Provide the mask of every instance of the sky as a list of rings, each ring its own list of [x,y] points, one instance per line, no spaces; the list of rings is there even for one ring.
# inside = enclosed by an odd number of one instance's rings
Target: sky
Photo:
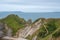
[[[55,11],[59,12],[60,10],[60,0],[0,0],[0,11],[16,11],[29,12],[57,12]]]
[[[11,11],[21,11],[21,12],[25,12],[25,13],[17,13],[17,15],[19,15],[21,17],[25,18],[27,21],[28,19],[36,20],[37,18],[44,17],[44,18],[60,18],[60,13],[40,13],[40,12],[60,12],[60,0],[0,0],[0,18],[3,18],[6,17],[8,14],[11,14],[11,13],[1,13],[1,12],[5,12],[6,10],[7,12],[11,12]],[[34,12],[34,13],[29,13],[29,12]],[[16,14],[16,13],[13,13]],[[36,13],[35,13],[36,12]],[[39,12],[39,13],[38,12]]]

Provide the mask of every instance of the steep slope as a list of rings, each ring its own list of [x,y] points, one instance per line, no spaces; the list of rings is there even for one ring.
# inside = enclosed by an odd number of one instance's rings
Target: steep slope
[[[37,37],[37,40],[55,40],[56,39],[57,40],[57,38],[59,38],[60,37],[60,32],[59,31],[60,30],[60,25],[59,25],[60,24],[60,19],[59,18],[56,18],[56,19],[54,18],[45,19],[45,20],[43,20],[43,22],[42,22],[42,27],[39,29],[38,35],[37,35],[38,37]],[[56,38],[54,39],[54,38]],[[59,40],[59,39],[58,39]]]
[[[39,18],[32,23],[32,21],[30,20],[26,22],[23,18],[18,17],[17,15],[11,14],[10,16],[9,14],[6,18],[0,19],[0,22],[3,23],[7,24],[7,27],[11,28],[13,32],[13,35],[15,35],[15,34],[19,37],[16,38],[12,37],[10,37],[15,39],[13,40],[18,39],[20,40],[20,38],[26,39],[27,40],[27,39],[30,40],[60,40],[60,18],[49,18],[47,19],[43,18]],[[16,33],[17,33],[18,34],[16,34]]]
[[[7,24],[8,26],[9,27],[13,29],[13,34],[15,34],[16,33],[18,29],[23,28],[26,21],[22,18],[20,18],[16,15],[13,14],[9,15],[5,18],[0,20],[2,21],[0,22],[3,22]]]

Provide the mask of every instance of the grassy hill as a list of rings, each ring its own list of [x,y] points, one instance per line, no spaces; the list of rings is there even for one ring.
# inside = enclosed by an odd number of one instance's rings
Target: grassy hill
[[[13,31],[13,35],[14,34],[19,30],[17,29],[23,28],[26,22],[23,18],[18,17],[17,15],[11,14],[12,15],[8,15],[6,18],[0,19],[0,22],[3,22],[7,24],[9,28],[10,27]]]
[[[42,20],[41,23],[42,24],[40,29],[35,32],[37,33],[35,33],[31,36],[26,37],[31,40],[33,37],[37,35],[37,40],[53,40],[51,39],[56,40],[58,40],[56,39],[60,40],[59,37],[60,39],[60,18],[50,18],[46,19],[44,18],[40,18],[36,20],[31,24],[33,24],[40,20],[41,19]],[[0,19],[0,22],[8,24],[6,25],[13,30],[13,35],[15,35],[15,34],[19,29],[24,28],[26,23],[27,23],[24,19],[19,17],[19,16],[12,14],[10,15],[9,15],[6,17],[2,19]]]
[[[57,40],[57,38],[59,38],[60,36],[60,30],[59,32],[60,28],[60,19],[58,18],[51,18],[47,19],[42,19],[42,24],[45,24],[41,26],[41,29],[40,27],[37,37],[38,35],[37,40],[53,40],[51,39],[55,40],[56,39]],[[60,40],[60,39],[58,39],[59,40]]]

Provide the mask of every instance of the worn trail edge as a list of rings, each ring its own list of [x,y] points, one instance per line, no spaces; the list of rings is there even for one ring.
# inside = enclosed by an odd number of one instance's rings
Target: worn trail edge
[[[41,18],[39,21],[35,23],[31,26],[30,24],[30,26],[26,26],[24,29],[18,30],[18,32],[16,34],[17,37],[16,38],[12,37],[8,37],[8,36],[3,37],[3,39],[14,40],[29,40],[25,38],[29,35],[32,36],[32,34],[38,30],[40,28],[41,24]],[[36,40],[37,36],[36,36],[31,40]]]

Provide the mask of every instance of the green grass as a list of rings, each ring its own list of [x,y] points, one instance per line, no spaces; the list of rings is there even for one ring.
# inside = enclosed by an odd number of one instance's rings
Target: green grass
[[[9,15],[5,18],[0,20],[3,22],[7,24],[9,28],[11,28],[13,30],[13,34],[14,36],[16,32],[20,29],[24,27],[25,21],[23,18],[20,18],[16,15],[13,14]]]
[[[41,26],[42,28],[40,28],[40,33],[39,31],[38,38],[36,39],[41,40],[49,40],[50,37],[50,39],[55,37],[56,35],[56,38],[60,36],[60,30],[59,32],[60,28],[60,19],[56,19],[52,18],[53,19],[49,19],[43,20],[43,23],[46,22],[45,27],[46,25],[47,31],[48,29],[48,34],[46,35],[45,36],[46,32],[46,31],[44,27],[43,27],[44,25]]]
[[[31,24],[32,25],[41,19],[42,19],[42,22],[40,23],[44,24],[44,25],[41,25],[41,28],[35,32],[32,36],[28,36],[27,39],[32,40],[33,37],[37,35],[37,37],[38,35],[37,40],[47,40],[52,37],[52,38],[55,37],[56,37],[56,38],[60,36],[60,30],[59,32],[60,28],[60,19],[54,18],[56,19],[52,18],[47,19],[43,18],[40,18],[38,19]],[[26,23],[26,21],[22,18],[18,17],[17,15],[11,14],[12,15],[8,15],[6,18],[0,19],[0,22],[6,23],[8,27],[12,29],[13,32],[12,33],[14,36],[15,34],[19,29],[24,28],[24,27]],[[46,30],[47,28],[48,32],[48,33],[49,34],[45,35],[47,33]],[[46,28],[45,30],[44,26],[45,25]],[[46,24],[43,23],[47,22],[46,23]]]

